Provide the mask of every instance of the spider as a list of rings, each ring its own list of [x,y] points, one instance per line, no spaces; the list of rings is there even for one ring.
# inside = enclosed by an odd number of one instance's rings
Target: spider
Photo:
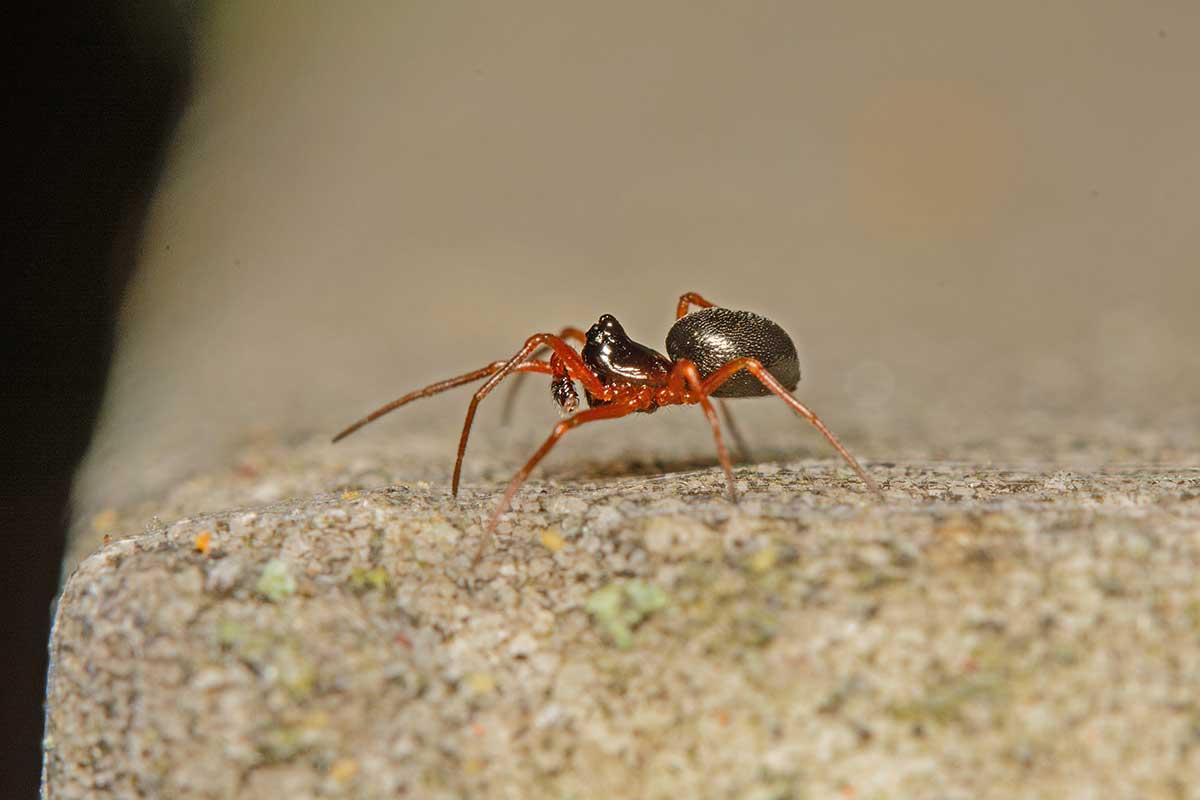
[[[737,502],[735,479],[717,416],[709,398],[754,397],[773,393],[819,430],[875,496],[882,495],[878,486],[820,418],[791,394],[800,378],[797,354],[791,339],[780,326],[760,315],[718,307],[691,291],[679,297],[675,321],[666,338],[668,357],[631,339],[614,316],[605,314],[586,332],[568,326],[557,335],[539,332],[528,338],[515,356],[413,391],[373,411],[333,437],[335,443],[378,418],[410,402],[485,378],[485,382],[475,393],[469,405],[459,443],[450,491],[456,498],[468,439],[478,404],[505,378],[515,373],[539,373],[551,376],[550,392],[564,418],[556,424],[548,438],[513,477],[484,531],[490,535],[533,469],[568,431],[589,422],[622,417],[636,412],[651,413],[663,406],[699,404],[710,424],[731,500]],[[580,411],[576,383],[582,385],[589,408]],[[536,357],[545,349],[552,351],[547,361]],[[566,340],[577,340],[582,346],[578,353]],[[700,309],[689,314],[692,305]]]

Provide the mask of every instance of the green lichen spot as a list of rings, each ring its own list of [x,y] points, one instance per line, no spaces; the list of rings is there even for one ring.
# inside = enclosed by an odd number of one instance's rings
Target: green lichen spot
[[[1187,605],[1185,610],[1187,618],[1195,632],[1200,633],[1200,600],[1194,600]]]
[[[658,586],[637,580],[613,582],[592,593],[585,603],[585,608],[592,616],[595,623],[601,627],[619,648],[627,649],[633,645],[633,629],[652,613],[666,606],[668,601],[667,595]]]
[[[267,763],[285,761],[297,755],[305,749],[305,743],[303,733],[297,726],[279,726],[266,730],[261,736],[258,743],[260,751]]]
[[[747,561],[746,564],[750,571],[760,575],[768,572],[776,566],[779,560],[779,554],[774,545],[768,545],[756,551]]]
[[[375,567],[367,570],[361,567],[356,567],[351,570],[349,579],[350,584],[356,589],[365,591],[370,590],[382,591],[388,587],[389,579],[387,571],[382,567]]]
[[[278,684],[282,686],[294,696],[302,698],[310,694],[315,687],[317,679],[317,672],[315,667],[302,653],[297,643],[289,642],[278,648],[273,654],[273,674],[277,677]]]
[[[467,675],[464,682],[473,694],[480,695],[490,694],[496,688],[496,681],[494,676],[489,673],[483,672],[475,672]]]
[[[296,582],[288,570],[286,563],[279,559],[271,559],[264,567],[255,587],[256,592],[272,602],[277,602],[294,593],[296,588]]]
[[[216,638],[219,645],[230,647],[236,647],[246,639],[248,632],[247,627],[241,623],[233,620],[223,620],[218,623],[216,630]]]
[[[944,724],[961,721],[968,705],[979,703],[993,705],[1005,700],[1007,686],[997,674],[981,674],[957,679],[931,689],[922,697],[910,703],[890,706],[887,710],[898,721]]]

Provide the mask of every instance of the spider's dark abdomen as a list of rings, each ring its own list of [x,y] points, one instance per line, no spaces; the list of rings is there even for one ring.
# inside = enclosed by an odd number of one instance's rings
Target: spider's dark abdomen
[[[713,307],[698,310],[677,320],[667,335],[667,352],[673,360],[688,359],[695,363],[701,375],[706,377],[731,360],[748,357],[756,359],[789,390],[795,389],[800,377],[798,358],[793,342],[784,330],[772,321],[754,313]],[[771,392],[747,371],[740,371],[712,394],[718,397],[746,397],[767,395]]]

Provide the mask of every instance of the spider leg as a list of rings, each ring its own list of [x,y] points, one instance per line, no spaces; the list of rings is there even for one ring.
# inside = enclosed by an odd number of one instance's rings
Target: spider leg
[[[392,411],[412,401],[433,395],[491,375],[504,367],[508,361],[496,361],[480,369],[435,383],[405,395],[377,409],[340,432],[331,441],[335,443],[348,436],[367,424]],[[519,371],[552,374],[551,365],[547,362],[531,360],[514,367]]]
[[[677,304],[676,315],[676,319],[683,318],[690,310],[690,305],[694,305],[700,308],[705,308],[714,307],[713,303],[707,300],[697,293],[693,292],[688,292],[681,296]]]
[[[515,402],[519,388],[524,384],[524,374],[518,374],[511,383],[511,387],[506,395],[501,417],[502,424],[506,425],[510,422],[515,406]],[[575,340],[581,345],[586,342],[586,335],[582,330],[572,327],[564,327],[559,334],[559,338],[566,340]],[[540,348],[531,355],[535,357],[539,356],[544,348]]]
[[[682,395],[684,384],[688,387],[703,410],[712,430],[718,453],[719,459],[726,476],[731,502],[737,503],[735,478],[727,449],[724,443],[718,418],[705,390],[699,372],[694,363],[686,359],[680,359],[673,367],[668,385]]]
[[[881,498],[882,493],[876,481],[861,467],[857,461],[818,417],[815,413],[796,398],[755,358],[739,358],[728,362],[704,380],[702,390],[705,395],[709,395],[738,372],[745,369],[755,376],[761,383],[787,403],[790,407],[820,431],[827,440],[857,474],[872,493]]]
[[[752,455],[726,401],[719,399],[718,406],[726,426],[730,432],[741,460],[748,461],[752,460]],[[688,313],[693,305],[699,308],[709,308],[715,305],[696,292],[689,292],[684,294],[679,298],[676,309],[676,320],[680,319]]]
[[[717,406],[725,426],[729,431],[733,440],[740,461],[753,461],[753,456],[740,429],[735,420],[727,401],[723,399],[717,399]]]
[[[514,356],[493,372],[487,381],[474,394],[468,408],[459,444],[452,480],[452,496],[457,496],[460,481],[462,464],[472,423],[479,403],[509,374],[520,369],[533,352],[544,346],[549,347],[561,361],[570,377],[581,382],[594,396],[607,397],[608,391],[598,378],[585,364],[579,354],[560,337],[547,333],[541,333],[531,336]],[[553,374],[553,368],[547,365],[547,371]]]
[[[513,499],[532,471],[567,431],[586,423],[599,420],[619,418],[635,412],[640,406],[634,401],[591,408],[577,413],[557,423],[546,440],[519,471],[514,475],[486,527],[473,563],[477,563],[483,554],[484,548],[498,524],[500,517],[509,507]]]

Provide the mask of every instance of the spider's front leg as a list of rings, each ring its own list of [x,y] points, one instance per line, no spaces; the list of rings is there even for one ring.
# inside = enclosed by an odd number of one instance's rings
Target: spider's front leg
[[[504,361],[497,361],[477,370],[432,384],[404,395],[375,410],[346,428],[333,437],[332,442],[337,442],[384,415],[415,400],[434,395],[455,387],[490,376],[506,366],[510,362]],[[545,374],[554,374],[554,367],[548,362],[530,360],[513,367],[521,373],[534,372]]]
[[[612,404],[584,410],[558,422],[547,439],[514,476],[511,480],[484,531],[485,535],[475,558],[477,563],[490,534],[496,529],[501,515],[508,509],[514,497],[533,470],[567,431],[586,423],[606,419],[615,419],[634,413],[642,407],[637,401],[619,401]]]
[[[457,496],[460,481],[462,464],[472,423],[479,403],[506,377],[516,370],[540,348],[547,347],[553,351],[552,360],[556,359],[569,377],[582,383],[589,392],[597,396],[606,396],[607,389],[583,361],[579,354],[560,337],[549,333],[540,333],[528,338],[522,348],[487,380],[474,394],[468,408],[459,444],[452,480],[452,496]],[[555,367],[551,367],[552,374]]]

